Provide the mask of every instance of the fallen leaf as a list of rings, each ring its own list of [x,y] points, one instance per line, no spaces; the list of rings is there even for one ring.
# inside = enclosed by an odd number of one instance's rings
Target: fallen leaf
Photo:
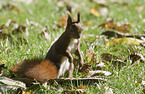
[[[113,22],[105,22],[107,23],[100,24],[99,27],[102,28],[103,28],[116,29],[119,27],[117,25],[112,23]]]
[[[36,94],[32,91],[23,91],[22,94]]]
[[[110,61],[120,59],[118,57],[108,53],[105,53],[101,54],[101,59],[106,61]]]
[[[65,16],[61,16],[58,21],[58,25],[59,27],[63,27],[67,25],[67,21],[66,23],[67,19]]]
[[[85,77],[87,75],[90,70],[91,72],[90,66],[92,65],[88,64],[85,63],[81,69],[80,71]]]
[[[102,35],[104,35],[108,37],[108,38],[115,37],[120,38],[124,36],[124,34],[113,30],[108,30],[110,31],[106,31],[101,34]]]
[[[0,77],[0,82],[6,85],[11,86],[17,87],[26,88],[26,85],[23,83],[22,82],[13,80],[6,77]]]
[[[134,53],[130,55],[129,58],[134,62],[140,59],[141,57]]]
[[[87,87],[85,86],[80,85],[77,89],[87,89]]]
[[[125,33],[127,33],[131,32],[130,29],[131,29],[131,25],[129,24],[124,24],[123,26],[119,26],[118,29],[118,31]]]
[[[131,28],[131,25],[129,24],[125,24],[121,26],[119,26],[111,22],[106,22],[104,23],[99,25],[100,28],[108,28],[112,30],[117,30],[117,31],[125,33],[129,33]]]
[[[123,33],[113,30],[109,30],[104,32],[100,35],[104,35],[109,37],[107,38],[114,37],[120,38],[125,37],[130,37],[134,38],[141,39],[144,37],[145,37],[145,34],[135,34]]]
[[[144,62],[145,62],[145,58],[140,54],[137,53],[133,53],[129,55],[129,59],[131,60],[131,64],[133,64],[137,61],[140,60]]]
[[[89,9],[91,14],[97,17],[101,17],[101,16],[98,10],[94,7],[93,7]]]
[[[107,71],[97,70],[95,71],[89,71],[88,75],[86,76],[88,77],[97,76],[95,75],[100,76],[109,76],[113,73]]]
[[[138,39],[132,38],[115,38],[117,39],[113,39],[107,42],[106,43],[107,48],[109,46],[122,45],[128,44],[135,45],[141,45],[144,41]]]
[[[114,66],[115,67],[119,67],[120,69],[121,66],[125,66],[127,64],[121,59],[123,58],[120,58],[111,54],[107,53],[103,53],[101,56],[101,59],[108,65]],[[106,63],[106,61],[107,61],[107,62]]]

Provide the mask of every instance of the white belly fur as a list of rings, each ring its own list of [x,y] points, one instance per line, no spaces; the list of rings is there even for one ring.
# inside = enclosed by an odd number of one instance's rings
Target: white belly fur
[[[69,52],[71,53],[75,53],[75,52],[77,48],[78,42],[80,40],[76,39],[71,39],[70,43],[68,47]]]
[[[67,57],[63,57],[61,61],[61,63],[59,71],[59,76],[63,75],[68,69],[69,71],[70,63]],[[73,52],[74,54],[77,48],[78,43],[78,39],[72,39],[70,42],[69,46],[68,47],[69,52],[73,54]]]
[[[68,57],[63,57],[61,63],[61,65],[59,71],[59,76],[62,76],[69,68],[70,64],[67,58]]]

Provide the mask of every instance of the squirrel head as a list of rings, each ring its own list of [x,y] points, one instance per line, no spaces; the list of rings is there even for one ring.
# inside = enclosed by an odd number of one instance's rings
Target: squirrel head
[[[73,20],[69,12],[67,13],[68,15],[67,24],[66,31],[67,31],[71,34],[69,34],[72,38],[79,39],[81,36],[83,30],[80,23],[80,12],[78,12],[78,17],[77,21],[73,21]]]

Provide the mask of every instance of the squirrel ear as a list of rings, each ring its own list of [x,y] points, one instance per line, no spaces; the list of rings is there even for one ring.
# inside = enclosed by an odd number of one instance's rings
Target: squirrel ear
[[[68,15],[67,24],[71,25],[72,23],[72,18],[69,12],[67,12]]]
[[[78,13],[78,18],[77,22],[79,23],[80,21],[81,12],[79,10]]]

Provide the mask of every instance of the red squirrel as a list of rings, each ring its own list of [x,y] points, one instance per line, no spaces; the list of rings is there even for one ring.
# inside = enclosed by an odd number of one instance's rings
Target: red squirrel
[[[68,15],[66,30],[63,33],[53,44],[48,51],[48,52],[44,60],[36,59],[38,60],[25,60],[20,63],[16,64],[17,65],[12,66],[11,70],[16,73],[25,75],[26,77],[35,79],[38,81],[43,81],[43,79],[47,79],[48,80],[52,78],[58,78],[68,71],[68,76],[71,77],[73,72],[74,67],[72,54],[74,54],[79,57],[80,63],[79,61],[80,69],[83,65],[83,59],[80,50],[80,40],[82,33],[83,30],[80,23],[80,12],[78,12],[78,19],[77,21],[73,21],[71,16],[69,12]]]

